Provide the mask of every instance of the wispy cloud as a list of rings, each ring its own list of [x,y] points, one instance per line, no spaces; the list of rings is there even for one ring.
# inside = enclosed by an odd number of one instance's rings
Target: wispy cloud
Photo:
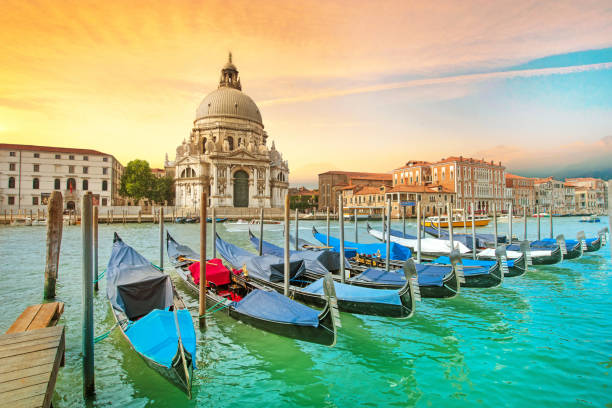
[[[421,79],[388,83],[347,89],[342,89],[322,92],[291,97],[279,98],[260,101],[258,105],[265,106],[306,102],[336,97],[401,89],[458,83],[469,83],[480,82],[489,80],[508,79],[524,77],[532,77],[554,75],[561,75],[591,71],[612,69],[612,62],[606,63],[601,63],[563,67],[559,67],[535,69],[515,70],[460,75]]]

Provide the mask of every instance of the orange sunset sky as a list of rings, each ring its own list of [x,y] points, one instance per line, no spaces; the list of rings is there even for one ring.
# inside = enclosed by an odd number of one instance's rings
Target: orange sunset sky
[[[198,103],[218,85],[219,71],[231,49],[245,91],[259,105],[269,137],[289,161],[291,184],[314,184],[318,173],[333,169],[387,172],[411,159],[435,160],[452,154],[504,161],[512,171],[536,172],[561,160],[580,167],[583,162],[597,163],[612,154],[612,8],[609,1],[459,1],[455,2],[379,1],[102,1],[0,1],[0,142],[91,148],[115,155],[125,166],[130,159],[143,158],[156,167],[162,166],[166,151],[172,160],[177,146],[188,136]]]

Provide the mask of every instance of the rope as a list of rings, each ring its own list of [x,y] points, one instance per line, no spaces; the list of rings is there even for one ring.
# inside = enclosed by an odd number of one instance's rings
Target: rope
[[[98,279],[94,280],[94,284],[99,282],[102,279],[106,272],[106,269],[103,269],[105,270],[101,273],[103,274],[98,275]]]
[[[219,307],[213,310],[213,309],[216,305],[207,310],[204,315],[200,315],[199,318],[201,318],[211,316],[215,313],[228,307],[229,307],[229,304],[224,304]],[[221,302],[217,303],[218,304]]]
[[[99,342],[103,340],[108,337],[111,333],[121,322],[119,321],[113,325],[108,331],[94,338],[94,344]]]
[[[152,263],[151,264],[152,266],[158,270],[163,272],[164,271],[163,268],[160,267]]]

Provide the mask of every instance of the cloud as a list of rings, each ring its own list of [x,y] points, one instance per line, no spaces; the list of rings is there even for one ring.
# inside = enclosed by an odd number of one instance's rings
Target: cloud
[[[439,85],[461,83],[471,83],[492,80],[519,78],[524,78],[553,75],[563,75],[591,71],[612,69],[612,62],[574,66],[504,71],[451,76],[404,81],[373,85],[347,89],[343,89],[283,98],[272,99],[260,101],[258,105],[265,106],[306,102],[336,97],[401,89]]]

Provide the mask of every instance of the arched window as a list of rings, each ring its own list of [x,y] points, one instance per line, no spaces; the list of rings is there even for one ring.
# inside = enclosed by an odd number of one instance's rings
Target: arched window
[[[55,179],[54,182],[54,189],[56,190],[60,190],[61,186],[61,184],[60,179]]]
[[[229,146],[229,150],[232,151],[234,150],[234,142],[233,137],[229,136],[230,137],[227,137],[228,144]]]
[[[75,190],[76,188],[76,182],[74,178],[71,178],[67,179],[66,189],[69,190]]]
[[[84,191],[88,190],[88,180],[84,179],[82,182],[82,188]]]
[[[202,154],[205,154],[206,152],[206,148],[207,138],[203,138],[202,141]]]
[[[182,171],[181,174],[181,178],[185,178],[196,177],[195,170],[189,167],[188,167]]]
[[[8,188],[15,188],[15,177],[9,177],[8,182]]]
[[[102,183],[102,191],[107,191],[108,189],[108,182],[107,180],[103,180]]]
[[[34,178],[33,180],[32,187],[34,189],[39,189],[39,180],[38,178]]]

